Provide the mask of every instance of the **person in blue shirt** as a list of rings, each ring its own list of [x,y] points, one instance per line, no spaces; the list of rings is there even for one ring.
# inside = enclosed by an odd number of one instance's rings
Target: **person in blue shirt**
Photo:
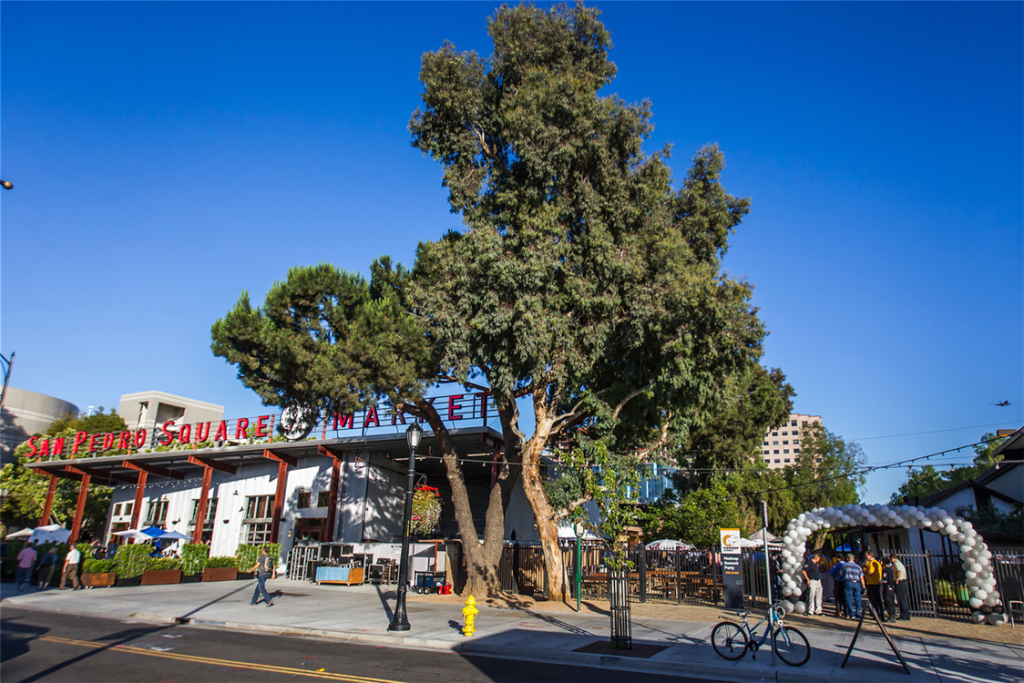
[[[845,563],[840,556],[836,556],[833,564],[829,571],[829,575],[832,577],[834,585],[833,589],[836,611],[836,615],[839,619],[848,614],[846,610],[844,581],[842,577],[842,568]]]
[[[848,618],[859,621],[861,614],[862,592],[864,588],[864,576],[862,568],[856,563],[854,554],[850,553],[847,557],[847,562],[842,565],[842,569]]]

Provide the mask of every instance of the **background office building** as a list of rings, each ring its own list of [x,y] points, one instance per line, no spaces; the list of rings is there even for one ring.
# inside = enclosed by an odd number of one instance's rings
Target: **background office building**
[[[822,425],[821,415],[791,414],[786,422],[778,428],[767,430],[762,446],[762,457],[770,469],[777,469],[796,464],[800,452],[802,438],[807,432],[808,428]]]

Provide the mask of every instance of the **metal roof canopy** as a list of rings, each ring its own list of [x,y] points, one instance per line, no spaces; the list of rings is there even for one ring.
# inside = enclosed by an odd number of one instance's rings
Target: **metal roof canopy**
[[[338,454],[368,452],[372,456],[381,455],[395,463],[395,472],[406,472],[409,451],[404,432],[394,434],[383,434],[288,442],[258,443],[206,449],[189,449],[151,453],[39,461],[26,463],[27,467],[43,473],[80,480],[82,472],[90,473],[95,483],[136,484],[138,470],[125,464],[165,470],[167,475],[149,470],[148,484],[200,476],[205,465],[189,461],[189,456],[198,456],[209,462],[232,467],[269,461],[262,455],[268,450],[301,460],[311,458],[328,458],[318,450],[322,446]],[[471,427],[448,430],[459,457],[477,459],[481,463],[463,463],[464,476],[468,485],[490,485],[491,473],[490,463],[494,452],[503,443],[502,434],[489,427]],[[433,432],[425,432],[417,452],[416,472],[427,475],[429,485],[447,485],[447,470],[440,458],[442,454]]]

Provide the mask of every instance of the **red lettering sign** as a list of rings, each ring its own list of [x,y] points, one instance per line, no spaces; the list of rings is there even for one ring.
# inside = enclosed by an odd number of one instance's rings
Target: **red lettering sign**
[[[38,450],[36,443],[39,437],[34,436],[29,439],[28,443],[31,449],[26,455],[26,457],[31,457],[35,456]]]
[[[96,442],[97,434],[90,435],[88,446],[88,451],[92,452],[98,449],[96,447]]]
[[[167,420],[162,426],[163,435],[158,443],[163,446],[170,445],[174,440],[174,434],[169,431],[170,427],[174,424],[174,420]]]
[[[245,418],[239,418],[236,424],[235,437],[237,439],[242,439],[247,438],[246,430],[247,430],[249,424],[249,420]]]
[[[102,446],[101,450],[107,450],[113,447],[115,434],[113,433],[107,433],[103,435],[103,439]]]
[[[49,439],[44,439],[40,446],[40,457],[43,455],[50,455],[50,443]]]
[[[146,429],[143,428],[136,431],[135,436],[134,443],[136,448],[141,448],[146,441],[147,433]]]
[[[256,438],[264,438],[268,436],[267,429],[267,422],[270,418],[269,414],[264,416],[261,416],[257,419],[255,435]]]
[[[130,447],[131,439],[131,433],[128,431],[122,431],[119,435],[117,449],[126,449]]]
[[[354,428],[354,418],[351,414],[342,416],[340,413],[335,413],[334,417],[333,428],[335,430],[349,428]]]
[[[364,428],[367,427],[374,426],[379,427],[380,423],[376,406],[372,406],[367,409],[363,424]],[[373,424],[371,426],[371,420]]]
[[[219,426],[215,436],[215,441],[222,441],[227,439],[228,429],[226,420],[222,420]]]
[[[459,410],[463,407],[458,401],[465,397],[462,395],[454,395],[449,397],[448,404],[448,419],[452,421],[464,419],[462,415],[456,414],[455,410]]]
[[[71,450],[72,454],[77,454],[80,446],[84,443],[87,437],[87,433],[83,431],[77,431]]]
[[[407,423],[404,415],[404,411],[392,410],[391,425],[396,425],[396,420],[400,420],[403,425]]]
[[[203,423],[197,423],[196,428],[196,441],[201,443],[208,440],[211,426],[211,422],[207,422]]]
[[[186,424],[181,427],[179,431],[178,442],[182,444],[188,444],[191,439],[191,425]]]
[[[51,453],[58,456],[62,455],[64,448],[65,440],[64,436],[59,438],[55,438],[53,442],[53,447]]]

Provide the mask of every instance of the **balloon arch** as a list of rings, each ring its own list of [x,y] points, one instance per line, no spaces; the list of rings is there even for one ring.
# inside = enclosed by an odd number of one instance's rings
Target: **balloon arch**
[[[869,505],[854,504],[836,507],[818,508],[801,514],[790,522],[782,538],[782,594],[788,600],[782,604],[787,612],[803,613],[807,607],[799,598],[805,588],[801,571],[807,538],[815,531],[834,527],[839,528],[860,525],[877,525],[924,529],[945,535],[960,546],[960,556],[971,598],[972,620],[978,623],[986,620],[992,624],[1005,623],[1005,615],[993,611],[1001,602],[991,563],[992,555],[982,537],[969,522],[940,508],[902,505],[896,506],[875,504]]]

